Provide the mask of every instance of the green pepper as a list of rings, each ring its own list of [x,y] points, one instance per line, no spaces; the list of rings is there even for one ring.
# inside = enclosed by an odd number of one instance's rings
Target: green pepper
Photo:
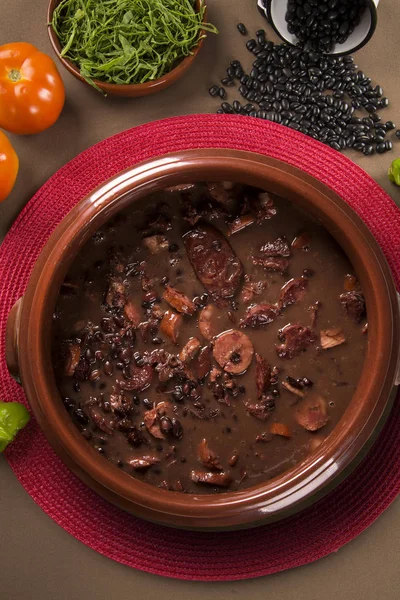
[[[400,186],[400,159],[395,159],[391,164],[388,171],[388,176],[390,181],[394,183],[398,186]]]
[[[12,442],[19,431],[26,426],[30,419],[29,413],[25,406],[17,402],[7,402],[7,403],[0,401],[0,452],[3,452],[6,447]]]

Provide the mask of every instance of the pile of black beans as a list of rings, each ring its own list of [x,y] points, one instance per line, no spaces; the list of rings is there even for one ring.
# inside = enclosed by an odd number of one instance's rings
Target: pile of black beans
[[[367,0],[288,0],[287,6],[286,19],[288,31],[296,37],[300,45],[306,49],[326,53],[332,52],[335,43],[343,43],[358,25],[367,7]]]
[[[379,85],[373,86],[369,77],[359,69],[351,56],[337,57],[309,51],[284,43],[277,45],[267,40],[265,30],[258,30],[255,39],[248,39],[246,47],[255,57],[250,74],[246,74],[239,60],[232,61],[227,69],[227,76],[221,80],[222,85],[213,85],[209,90],[210,95],[224,100],[216,113],[233,113],[255,117],[282,124],[329,145],[336,150],[352,148],[367,155],[389,151],[393,146],[392,141],[386,139],[386,133],[396,128],[392,121],[382,122],[378,111],[388,106],[389,102]],[[231,104],[225,100],[228,88],[237,84],[240,95],[247,101],[234,100]],[[238,24],[238,30],[245,33],[242,24]]]

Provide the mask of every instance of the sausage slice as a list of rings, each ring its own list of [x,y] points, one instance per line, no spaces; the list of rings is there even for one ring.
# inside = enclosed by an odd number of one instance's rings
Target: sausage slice
[[[235,295],[240,285],[243,273],[243,267],[227,240],[218,230],[211,226],[202,224],[189,231],[183,238],[186,251],[190,262],[198,278],[218,306],[226,306],[226,300]]]
[[[244,372],[250,365],[254,352],[253,346],[248,336],[241,332],[236,330],[228,330],[217,337],[214,346],[213,353],[215,359],[222,368],[229,373],[240,374]]]

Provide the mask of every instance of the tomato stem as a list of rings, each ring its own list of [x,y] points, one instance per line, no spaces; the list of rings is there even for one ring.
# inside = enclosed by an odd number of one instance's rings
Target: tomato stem
[[[21,73],[19,69],[11,69],[8,74],[9,79],[13,82],[18,82],[22,77]]]

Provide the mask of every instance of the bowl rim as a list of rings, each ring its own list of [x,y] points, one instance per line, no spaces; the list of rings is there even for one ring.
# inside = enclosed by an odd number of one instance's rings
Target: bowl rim
[[[191,53],[180,61],[179,64],[170,71],[159,78],[155,80],[143,83],[135,84],[116,84],[94,79],[93,82],[99,89],[106,93],[115,94],[124,90],[126,96],[134,93],[138,96],[145,95],[163,89],[177,80],[189,67],[199,52],[204,42],[205,36],[205,30],[200,30],[200,38],[195,46],[191,49]],[[90,85],[81,74],[78,65],[69,59],[61,56],[61,52],[62,48],[58,37],[51,24],[53,13],[55,9],[62,0],[49,0],[47,11],[47,28],[50,41],[53,49],[59,60],[68,71],[82,82]],[[207,6],[205,0],[203,0],[205,8],[204,17],[204,23],[207,18]],[[198,11],[201,0],[196,0]]]
[[[20,374],[29,402],[47,438],[55,450],[73,471],[91,487],[116,504],[139,516],[173,526],[195,528],[216,528],[249,525],[268,519],[275,519],[294,511],[330,485],[353,461],[372,435],[384,412],[393,386],[400,349],[400,326],[395,285],[383,254],[372,234],[357,214],[334,192],[306,173],[282,161],[250,152],[227,149],[206,149],[181,151],[148,160],[119,173],[84,197],[58,225],[41,252],[29,281],[22,305],[19,345]],[[114,214],[137,200],[157,190],[180,183],[214,179],[229,180],[253,184],[288,198],[321,220],[348,255],[360,279],[365,295],[370,320],[368,349],[361,378],[363,389],[358,385],[353,399],[341,420],[321,447],[301,463],[283,474],[265,483],[241,491],[213,494],[189,495],[163,490],[135,479],[104,460],[84,439],[71,420],[62,403],[52,401],[60,397],[52,371],[46,367],[50,358],[49,324],[62,279],[79,249],[94,231]]]

